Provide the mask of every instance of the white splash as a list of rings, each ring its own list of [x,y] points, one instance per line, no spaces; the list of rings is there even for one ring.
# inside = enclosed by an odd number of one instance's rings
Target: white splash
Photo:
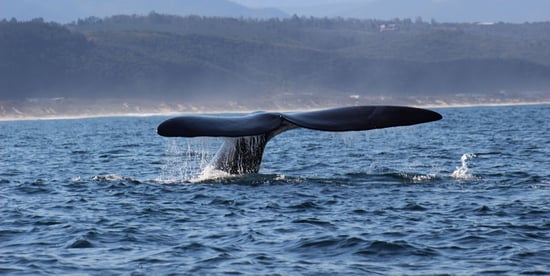
[[[426,175],[416,175],[412,177],[413,184],[414,183],[418,183],[427,182],[437,178],[436,174],[428,174]]]
[[[462,165],[461,166],[456,168],[456,169],[451,175],[451,177],[459,179],[471,179],[476,178],[475,176],[471,174],[470,169],[468,166],[468,161],[476,157],[476,155],[472,153],[466,153],[468,154],[463,154],[461,157],[461,161]]]
[[[92,181],[101,182],[129,182],[140,183],[141,181],[136,179],[130,178],[132,177],[127,177],[114,174],[107,174],[105,175],[98,175],[91,177]]]
[[[203,175],[213,154],[209,151],[210,145],[208,139],[194,140],[188,139],[185,145],[179,145],[175,140],[171,140],[168,145],[166,151],[166,155],[160,176],[155,181],[165,184],[187,182],[196,182],[196,179],[202,179],[201,175]]]
[[[222,179],[234,176],[226,172],[216,169],[214,166],[210,165],[205,166],[207,167],[202,168],[199,174],[187,180],[192,183],[199,183],[207,180],[211,180]]]

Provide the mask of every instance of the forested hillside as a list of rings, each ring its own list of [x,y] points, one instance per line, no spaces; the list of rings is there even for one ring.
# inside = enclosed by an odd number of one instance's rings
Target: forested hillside
[[[107,18],[88,18],[66,25],[44,22],[39,19],[28,22],[21,22],[4,20],[0,22],[0,100],[65,97],[69,98],[150,99],[170,101],[198,102],[259,99],[282,95],[304,94],[313,97],[407,97],[414,96],[446,98],[462,95],[484,95],[488,97],[548,97],[550,89],[550,23],[510,24],[446,24],[407,19],[390,21],[293,17],[288,19],[257,20],[228,18],[182,17],[151,13],[146,16],[115,16]]]

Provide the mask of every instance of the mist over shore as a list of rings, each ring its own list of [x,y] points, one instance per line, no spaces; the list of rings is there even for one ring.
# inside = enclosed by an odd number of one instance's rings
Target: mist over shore
[[[165,115],[194,114],[249,113],[257,111],[278,111],[282,112],[303,111],[345,106],[370,105],[398,105],[433,108],[480,106],[523,105],[540,104],[550,104],[550,98],[543,100],[536,98],[526,99],[510,98],[506,99],[498,98],[488,98],[464,97],[445,99],[409,97],[398,98],[392,97],[362,97],[354,95],[346,99],[316,98],[304,98],[298,99],[288,94],[283,97],[269,101],[251,103],[227,102],[186,104],[182,102],[160,102],[137,100],[106,99],[90,101],[84,101],[80,99],[67,99],[63,98],[51,99],[31,99],[23,101],[0,101],[0,120],[22,120],[45,119],[80,118],[112,116],[142,116]]]

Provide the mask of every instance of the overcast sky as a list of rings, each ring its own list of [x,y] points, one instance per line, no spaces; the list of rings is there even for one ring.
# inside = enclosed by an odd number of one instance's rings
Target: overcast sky
[[[374,0],[302,0],[298,1],[294,0],[231,0],[234,2],[245,5],[251,7],[287,7],[308,6],[312,6],[330,4],[341,4],[343,5],[351,3],[358,3],[371,2]]]

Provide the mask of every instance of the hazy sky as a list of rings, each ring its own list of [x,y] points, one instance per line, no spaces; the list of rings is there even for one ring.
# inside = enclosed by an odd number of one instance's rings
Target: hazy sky
[[[377,0],[302,0],[298,1],[294,0],[231,0],[234,2],[245,5],[251,7],[294,7],[305,6],[303,7],[312,6],[322,5],[329,4],[339,4],[343,5],[351,3],[362,3],[371,2]]]

